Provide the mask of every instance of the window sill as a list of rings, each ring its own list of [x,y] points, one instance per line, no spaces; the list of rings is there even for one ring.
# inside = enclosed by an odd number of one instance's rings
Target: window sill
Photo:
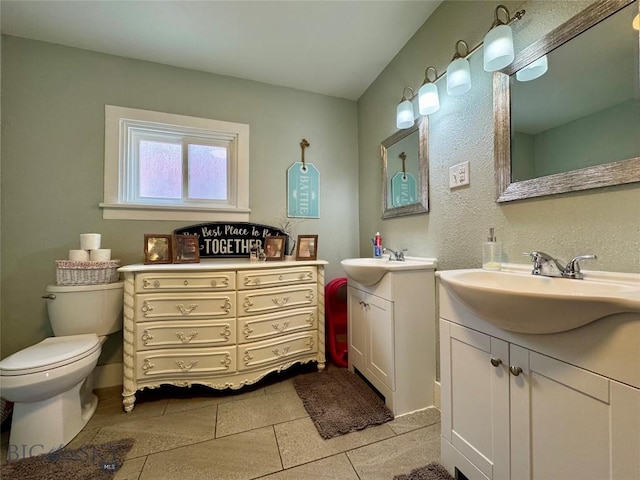
[[[138,220],[194,221],[249,221],[250,208],[202,208],[187,206],[140,205],[136,204],[118,204],[100,203],[99,207],[103,209],[103,219]]]

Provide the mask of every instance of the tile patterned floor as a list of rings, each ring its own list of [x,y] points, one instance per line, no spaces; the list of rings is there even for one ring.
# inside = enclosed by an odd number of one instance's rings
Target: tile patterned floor
[[[100,399],[97,412],[79,435],[69,444],[69,448],[77,448],[87,444],[97,444],[128,437],[134,438],[135,442],[115,480],[179,479],[260,480],[391,480],[394,476],[438,460],[440,456],[440,413],[434,408],[404,416],[382,425],[326,440],[321,438],[296,393],[292,381],[295,375],[311,370],[307,369],[275,375],[242,392],[226,396],[205,388],[178,389],[169,387],[139,392],[134,410],[127,414],[122,411],[121,389],[115,387],[96,391]],[[2,458],[4,463],[7,454],[8,432],[2,432]]]

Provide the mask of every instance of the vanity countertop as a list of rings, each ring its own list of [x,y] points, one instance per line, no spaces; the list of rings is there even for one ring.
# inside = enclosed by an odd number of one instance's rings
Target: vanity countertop
[[[286,267],[316,265],[325,265],[329,262],[322,260],[273,261],[259,262],[251,261],[247,258],[233,258],[231,259],[201,259],[200,263],[159,264],[142,264],[142,263],[126,265],[118,269],[119,272],[157,271],[195,271],[226,270],[231,269],[236,270]]]

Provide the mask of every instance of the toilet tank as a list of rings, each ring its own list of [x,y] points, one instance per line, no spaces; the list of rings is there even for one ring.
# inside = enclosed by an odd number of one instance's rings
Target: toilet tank
[[[49,295],[47,299],[47,307],[51,326],[55,336],[61,336],[92,333],[102,336],[116,332],[122,328],[123,301],[123,282],[93,285],[63,286],[49,285],[46,289]]]

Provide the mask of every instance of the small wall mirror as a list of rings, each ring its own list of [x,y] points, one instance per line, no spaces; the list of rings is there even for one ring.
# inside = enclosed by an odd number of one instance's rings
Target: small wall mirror
[[[382,175],[382,219],[401,216],[428,213],[428,186],[427,131],[428,120],[426,116],[416,120],[416,124],[411,128],[398,131],[381,143]]]
[[[512,65],[494,75],[495,165],[496,169],[497,201],[501,202],[640,181],[640,121],[639,32],[632,28],[633,19],[638,13],[638,0],[606,0],[593,3],[583,11],[520,53]],[[545,73],[531,80],[527,77],[543,60]]]

